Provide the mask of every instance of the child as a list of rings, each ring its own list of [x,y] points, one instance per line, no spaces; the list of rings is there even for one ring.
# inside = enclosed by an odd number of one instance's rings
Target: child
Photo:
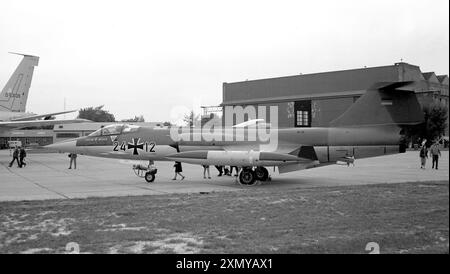
[[[176,180],[178,174],[179,175],[183,178],[180,180],[184,180],[185,178],[186,177],[181,174],[182,170],[182,167],[181,162],[175,162],[174,166],[175,168],[175,175],[173,179],[171,180]]]

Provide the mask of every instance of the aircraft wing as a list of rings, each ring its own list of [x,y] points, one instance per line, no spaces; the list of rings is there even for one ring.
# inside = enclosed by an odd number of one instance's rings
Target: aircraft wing
[[[30,121],[53,116],[62,114],[71,113],[76,111],[78,110],[71,110],[69,111],[65,111],[61,112],[51,113],[35,115],[24,117],[17,118],[10,120],[13,121]]]
[[[82,119],[73,119],[71,120],[44,120],[22,121],[16,121],[0,122],[0,128],[5,128],[12,129],[30,127],[39,127],[53,125],[59,124],[80,123],[87,122],[91,122],[90,120]]]

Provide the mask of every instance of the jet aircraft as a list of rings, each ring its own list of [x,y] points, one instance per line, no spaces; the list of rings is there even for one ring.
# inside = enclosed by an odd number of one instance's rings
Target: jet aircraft
[[[256,140],[237,141],[239,134],[249,134],[258,129],[248,127],[249,122],[244,123],[245,128],[239,132],[240,126],[224,129],[220,138],[207,138],[209,133],[201,132],[201,129],[194,129],[188,133],[190,137],[201,134],[201,138],[179,138],[183,133],[174,139],[169,128],[152,128],[123,124],[110,125],[100,129],[87,136],[50,145],[46,147],[62,152],[68,152],[100,157],[139,160],[148,160],[152,165],[154,161],[174,161],[202,165],[227,165],[240,167],[239,182],[244,185],[253,185],[258,181],[267,181],[269,177],[269,167],[277,167],[280,173],[316,167],[339,162],[352,162],[357,159],[405,152],[404,137],[405,127],[418,124],[423,122],[423,114],[414,92],[405,88],[413,82],[382,82],[373,86],[341,115],[330,123],[330,127],[290,128],[271,128],[272,133],[277,135],[277,147],[266,150],[264,141]],[[144,176],[149,183],[155,179],[155,172],[149,169]],[[231,138],[222,138],[227,134],[232,134]]]
[[[60,120],[51,120],[52,116],[68,113],[75,112],[76,110],[42,114],[37,114],[25,112],[30,87],[35,66],[37,66],[39,61],[39,57],[25,54],[13,53],[24,56],[22,60],[0,93],[0,131],[8,131],[15,128],[34,127],[39,127],[58,124],[88,122],[84,119]]]

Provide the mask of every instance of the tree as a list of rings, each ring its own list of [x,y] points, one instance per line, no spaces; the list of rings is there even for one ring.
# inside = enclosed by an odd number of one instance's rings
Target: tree
[[[215,117],[214,113],[210,113],[210,115],[208,116],[202,116],[201,119],[201,125],[204,125],[211,120],[215,118]]]
[[[145,122],[145,120],[143,116],[144,115],[139,115],[141,116],[135,116],[134,118],[128,119],[124,119],[120,121],[122,122]]]
[[[192,111],[188,114],[185,114],[183,120],[186,124],[186,126],[192,127],[196,124],[199,124],[200,120],[200,115],[197,114],[196,116],[194,113],[194,111]]]
[[[94,107],[90,107],[86,108],[80,110],[77,118],[83,119],[87,119],[96,122],[115,122],[115,118],[114,115],[105,110],[102,109],[104,105],[93,108]]]
[[[432,141],[443,136],[445,132],[447,125],[448,113],[448,109],[442,104],[435,103],[430,105],[423,108],[424,112],[425,124],[425,131],[422,136],[428,140],[428,141]]]
[[[424,123],[416,126],[407,127],[405,132],[406,138],[414,144],[419,143],[426,138],[428,147],[434,140],[438,139],[444,135],[446,127],[447,127],[448,111],[447,107],[438,103],[434,103],[427,106],[423,106],[424,119]]]

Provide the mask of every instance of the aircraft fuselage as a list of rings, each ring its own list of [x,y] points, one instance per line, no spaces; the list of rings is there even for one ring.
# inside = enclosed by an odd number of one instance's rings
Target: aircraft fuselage
[[[289,153],[302,146],[309,146],[314,147],[319,162],[332,162],[342,157],[351,156],[362,158],[394,153],[398,153],[400,140],[400,128],[395,126],[378,127],[338,128],[299,128],[271,129],[270,140],[262,141],[257,138],[253,140],[247,138],[257,129],[248,129],[241,131],[234,129],[224,129],[221,135],[215,134],[213,139],[212,134],[194,130],[189,133],[181,133],[177,136],[185,138],[176,141],[172,139],[170,129],[164,128],[154,128],[140,127],[134,132],[115,134],[108,134],[96,136],[87,136],[51,145],[49,147],[60,151],[100,157],[137,160],[166,161],[173,161],[171,155],[182,152],[199,151],[271,152]],[[257,163],[252,165],[274,165],[273,161]],[[190,162],[201,164],[206,162],[197,160]],[[220,160],[215,162],[210,159],[209,163],[219,164]],[[277,141],[275,145],[269,143]],[[228,154],[223,157],[234,156]],[[191,156],[198,159],[199,156]]]

